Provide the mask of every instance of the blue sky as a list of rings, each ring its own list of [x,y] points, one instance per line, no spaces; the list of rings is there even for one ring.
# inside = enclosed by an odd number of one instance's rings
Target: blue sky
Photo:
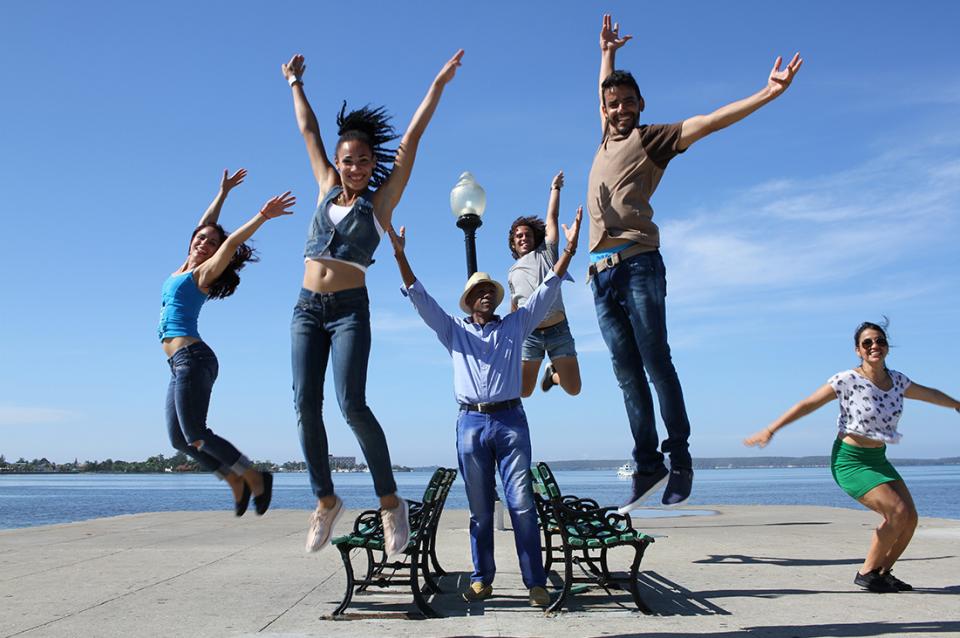
[[[235,229],[274,194],[290,189],[300,198],[295,215],[268,223],[255,238],[263,262],[250,266],[235,297],[206,305],[199,328],[222,364],[208,422],[252,457],[280,461],[301,458],[290,391],[289,318],[301,281],[303,241],[317,193],[279,66],[297,51],[307,56],[306,88],[329,143],[339,102],[385,104],[402,130],[439,67],[458,47],[466,50],[463,66],[445,94],[422,144],[414,173],[394,220],[408,227],[410,261],[427,288],[453,312],[465,277],[462,233],[454,225],[447,198],[461,171],[471,170],[487,191],[488,205],[478,240],[479,265],[503,280],[510,262],[505,233],[516,215],[544,212],[551,176],[563,168],[562,218],[569,220],[583,198],[598,131],[596,92],[600,15],[609,10],[635,38],[619,53],[618,66],[635,72],[647,101],[646,122],[673,122],[712,109],[761,89],[775,57],[801,51],[806,63],[787,94],[744,121],[701,142],[671,164],[653,200],[667,266],[669,332],[692,423],[694,456],[749,455],[739,442],[842,369],[853,367],[852,330],[861,320],[891,317],[891,367],[956,396],[960,291],[957,208],[960,203],[960,80],[956,72],[958,8],[954,3],[814,2],[781,9],[762,2],[691,2],[367,3],[361,17],[346,3],[77,3],[34,1],[0,8],[0,192],[3,196],[0,262],[0,452],[11,458],[138,459],[172,451],[166,439],[162,408],[169,372],[156,337],[160,284],[181,262],[192,226],[215,193],[222,168],[247,167],[250,177],[229,196],[221,221]],[[389,249],[382,246],[368,275],[374,331],[367,399],[386,430],[394,462],[413,465],[455,462],[454,406],[449,358],[398,291],[399,277]],[[585,381],[580,397],[537,394],[526,402],[536,458],[628,458],[632,439],[585,281],[586,255],[580,252],[565,296]],[[960,454],[960,419],[955,412],[911,402],[901,423],[904,440],[891,456],[935,457]],[[835,404],[788,428],[764,454],[827,454],[835,426]],[[332,452],[359,456],[357,442],[339,414],[328,377],[326,419]]]

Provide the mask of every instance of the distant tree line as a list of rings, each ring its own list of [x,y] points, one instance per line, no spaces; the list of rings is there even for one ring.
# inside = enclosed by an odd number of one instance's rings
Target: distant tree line
[[[167,457],[162,454],[152,456],[143,461],[129,461],[109,459],[102,461],[80,461],[76,459],[70,463],[55,463],[45,458],[28,460],[22,457],[12,462],[7,460],[4,455],[0,454],[0,473],[75,473],[90,472],[113,473],[153,473],[176,472],[201,472],[199,465],[192,459],[182,452],[178,452],[171,457]],[[298,472],[307,470],[304,461],[289,461],[279,464],[269,460],[252,462],[255,468],[262,471],[285,472]],[[350,466],[353,471],[364,471],[367,465],[361,463]],[[394,466],[397,471],[410,471],[410,467]]]

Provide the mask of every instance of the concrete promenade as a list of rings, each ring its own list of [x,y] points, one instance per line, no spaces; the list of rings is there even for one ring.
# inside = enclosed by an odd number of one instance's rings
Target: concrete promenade
[[[510,531],[497,533],[496,597],[467,606],[456,592],[466,587],[470,569],[466,511],[446,511],[441,522],[439,561],[451,573],[439,582],[446,592],[431,601],[447,617],[428,621],[418,617],[408,590],[380,590],[355,596],[345,620],[330,620],[329,615],[342,597],[345,581],[338,551],[331,549],[309,556],[303,550],[307,511],[277,510],[258,520],[252,513],[238,520],[227,511],[138,514],[71,524],[0,531],[0,637],[81,636],[173,637],[230,636],[624,636],[641,634],[653,638],[708,635],[727,637],[960,636],[960,521],[923,518],[912,545],[896,568],[898,576],[917,587],[915,592],[879,595],[861,591],[851,583],[878,518],[870,512],[816,507],[720,506],[714,516],[643,519],[635,522],[658,539],[649,549],[641,569],[641,593],[657,615],[646,616],[632,610],[629,594],[595,589],[572,596],[571,610],[549,617],[526,603]],[[627,554],[611,558],[612,567],[627,567]],[[337,532],[347,532],[353,512],[341,519]]]

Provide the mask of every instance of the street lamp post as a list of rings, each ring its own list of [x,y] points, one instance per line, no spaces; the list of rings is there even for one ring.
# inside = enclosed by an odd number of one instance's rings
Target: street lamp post
[[[485,191],[476,181],[471,172],[465,172],[460,175],[459,180],[451,191],[450,198],[451,209],[457,220],[456,225],[464,231],[468,278],[477,271],[476,242],[476,231],[482,224],[481,218],[485,208],[486,202]]]

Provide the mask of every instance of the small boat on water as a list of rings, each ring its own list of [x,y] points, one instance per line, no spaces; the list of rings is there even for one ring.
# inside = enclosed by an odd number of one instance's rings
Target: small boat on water
[[[617,477],[623,479],[632,478],[634,471],[633,467],[629,462],[619,467],[617,471]]]

